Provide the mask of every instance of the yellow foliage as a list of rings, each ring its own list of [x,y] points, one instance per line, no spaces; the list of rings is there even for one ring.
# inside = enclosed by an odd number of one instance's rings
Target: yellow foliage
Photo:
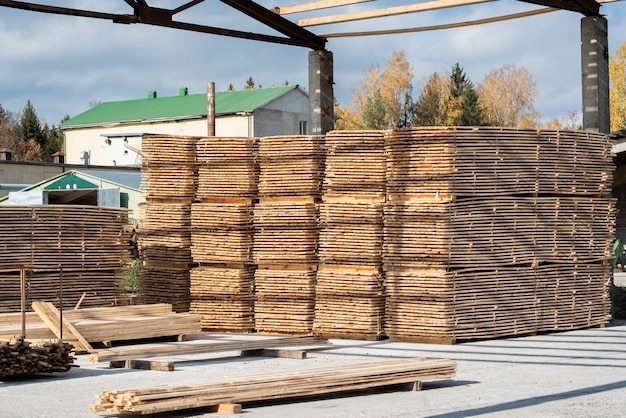
[[[610,128],[612,132],[626,129],[626,41],[617,48],[615,56],[610,57],[609,65],[610,87]]]

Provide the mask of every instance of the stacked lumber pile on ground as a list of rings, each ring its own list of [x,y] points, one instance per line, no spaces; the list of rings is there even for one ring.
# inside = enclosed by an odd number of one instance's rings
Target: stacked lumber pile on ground
[[[76,352],[85,352],[92,351],[91,343],[110,343],[114,341],[120,341],[184,335],[201,332],[200,316],[187,313],[173,313],[171,304],[138,305],[100,308],[90,308],[63,310],[62,319],[58,310],[53,304],[46,302],[33,302],[34,312],[26,312],[25,339],[29,341],[46,340],[62,338],[72,344]],[[9,339],[22,337],[22,313],[0,314],[0,338]]]
[[[359,390],[376,387],[414,383],[425,381],[448,379],[456,374],[456,363],[450,360],[436,359],[397,359],[386,361],[363,363],[337,367],[320,368],[303,371],[252,376],[181,387],[168,386],[100,392],[97,403],[90,408],[93,412],[105,412],[119,414],[135,412],[143,414],[160,413],[202,407],[218,407],[222,405],[276,399],[285,399]]]
[[[20,265],[50,266],[45,269],[27,269],[26,274],[27,296],[29,301],[39,299],[56,300],[59,296],[61,280],[63,284],[63,303],[66,308],[73,307],[80,301],[83,306],[104,306],[114,304],[120,295],[118,285],[121,279],[121,268],[129,250],[128,215],[127,209],[68,205],[45,205],[41,206],[0,206],[0,234],[3,238],[0,244],[0,312],[18,311],[21,305],[20,290]]]
[[[190,283],[191,311],[202,315],[203,329],[214,331],[250,332],[254,327],[253,310],[253,287],[255,267],[252,262],[253,239],[254,235],[253,218],[254,200],[256,196],[257,171],[255,162],[256,140],[249,138],[225,138],[212,137],[200,139],[197,144],[198,186],[197,197],[201,202],[192,204],[191,252],[194,263],[199,265],[191,270]]]
[[[388,166],[387,187],[389,199],[385,206],[385,228],[384,263],[388,296],[386,311],[387,334],[391,339],[447,342],[604,325],[610,316],[608,289],[611,271],[609,263],[615,216],[610,192],[612,182],[611,143],[607,135],[589,133],[487,128],[416,128],[391,132],[387,139]]]
[[[255,229],[253,259],[257,266],[255,274],[255,327],[258,332],[303,335],[310,334],[313,326],[315,283],[315,273],[317,266],[317,204],[323,172],[323,156],[321,138],[313,136],[278,136],[260,138],[258,155],[259,173],[258,190],[259,200],[254,209],[254,225]]]
[[[62,372],[66,372],[70,370],[73,364],[72,345],[62,342],[42,342],[38,344],[31,344],[30,342],[22,340],[16,340],[15,342],[5,341],[0,341],[0,378],[7,377],[17,377],[45,373]]]
[[[189,311],[189,272],[191,261],[191,205],[196,193],[197,179],[195,167],[196,138],[183,136],[145,135],[142,139],[142,188],[145,192],[146,202],[140,205],[139,227],[137,232],[139,252],[145,263],[140,273],[141,291],[143,299],[146,303],[171,303],[177,312]]]
[[[384,141],[384,133],[380,131],[336,131],[328,134],[325,139],[326,156],[322,200],[319,207],[320,229],[318,250],[319,266],[316,279],[316,288],[314,332],[325,336],[342,338],[378,339],[383,336],[384,305],[385,301],[382,265],[383,223],[382,213],[386,190],[386,165]]]

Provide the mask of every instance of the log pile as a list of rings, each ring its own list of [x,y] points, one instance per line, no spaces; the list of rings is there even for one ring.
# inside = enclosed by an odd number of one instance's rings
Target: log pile
[[[254,234],[253,219],[254,201],[258,176],[255,160],[256,140],[251,138],[223,138],[212,137],[199,139],[197,146],[198,184],[197,198],[201,201],[192,205],[191,250],[193,261],[200,265],[191,270],[190,284],[191,312],[202,315],[203,329],[214,331],[250,332],[254,327],[253,310],[253,287],[255,267],[252,263],[253,240]]]
[[[446,342],[603,325],[609,318],[608,286],[610,275],[609,262],[615,216],[610,195],[612,171],[609,137],[600,134],[491,128],[416,128],[392,132],[387,139],[388,164],[387,179],[389,200],[385,205],[384,267],[388,294],[386,312],[387,334],[391,339]]]
[[[317,203],[323,171],[323,156],[321,138],[312,136],[277,136],[260,138],[258,152],[259,174],[258,194],[260,199],[254,209],[254,225],[255,229],[253,259],[258,267],[255,274],[255,329],[261,333],[276,333],[298,335],[306,335],[312,332],[314,310],[315,272],[317,264]]]
[[[72,345],[62,342],[44,342],[37,344],[32,344],[27,341],[18,340],[14,342],[4,341],[0,341],[0,378],[9,377],[19,377],[44,373],[65,372],[69,371],[73,364]]]
[[[189,270],[191,262],[191,205],[196,193],[197,179],[195,164],[196,138],[180,136],[146,135],[142,137],[142,188],[145,192],[146,202],[140,205],[139,227],[137,233],[139,252],[145,262],[140,274],[142,297],[146,303],[171,303],[176,311],[185,312],[189,310]]]
[[[128,253],[130,240],[128,229],[128,213],[127,209],[66,205],[45,205],[41,206],[0,206],[0,234],[4,237],[0,243],[0,312],[18,311],[21,305],[20,294],[20,273],[17,269],[6,270],[21,264],[51,266],[51,269],[39,269],[27,270],[28,300],[58,300],[61,280],[63,281],[63,301],[65,308],[73,307],[80,301],[83,306],[113,305],[120,295],[118,285],[124,260]]]
[[[181,387],[172,386],[154,387],[100,392],[97,403],[90,408],[93,412],[105,412],[118,414],[133,413],[147,414],[168,412],[201,407],[211,407],[226,404],[239,404],[247,402],[276,399],[285,399],[358,390],[377,387],[446,379],[453,377],[456,372],[456,363],[450,360],[438,359],[396,359],[385,361],[364,363],[291,372],[252,376]]]
[[[383,336],[384,298],[384,280],[382,269],[383,219],[382,215],[386,189],[386,163],[383,131],[336,131],[328,134],[325,139],[326,156],[322,200],[320,207],[320,229],[318,250],[319,266],[317,274],[314,331],[325,336],[344,338],[378,339]]]

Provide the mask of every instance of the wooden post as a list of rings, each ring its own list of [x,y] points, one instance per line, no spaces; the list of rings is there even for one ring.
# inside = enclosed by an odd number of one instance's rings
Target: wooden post
[[[210,81],[207,85],[207,136],[211,137],[215,136],[215,83]]]

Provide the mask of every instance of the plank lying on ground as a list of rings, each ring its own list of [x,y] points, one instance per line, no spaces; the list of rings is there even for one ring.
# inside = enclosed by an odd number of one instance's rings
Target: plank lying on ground
[[[330,345],[327,339],[315,336],[313,337],[299,337],[269,338],[252,341],[237,341],[233,342],[203,343],[190,344],[188,343],[173,343],[152,347],[126,348],[122,347],[103,350],[95,350],[86,360],[90,362],[107,362],[149,358],[154,357],[163,357],[194,354],[201,354],[230,351],[235,351],[258,350],[276,347],[301,346],[321,346]]]
[[[235,404],[255,401],[309,396],[431,380],[447,379],[453,377],[456,371],[456,361],[440,359],[420,359],[410,358],[323,368],[294,372],[250,376],[193,386],[169,386],[101,392],[96,404],[89,408],[95,412],[107,412],[119,414],[134,412],[144,414],[159,413],[192,408],[211,407],[222,404]]]

